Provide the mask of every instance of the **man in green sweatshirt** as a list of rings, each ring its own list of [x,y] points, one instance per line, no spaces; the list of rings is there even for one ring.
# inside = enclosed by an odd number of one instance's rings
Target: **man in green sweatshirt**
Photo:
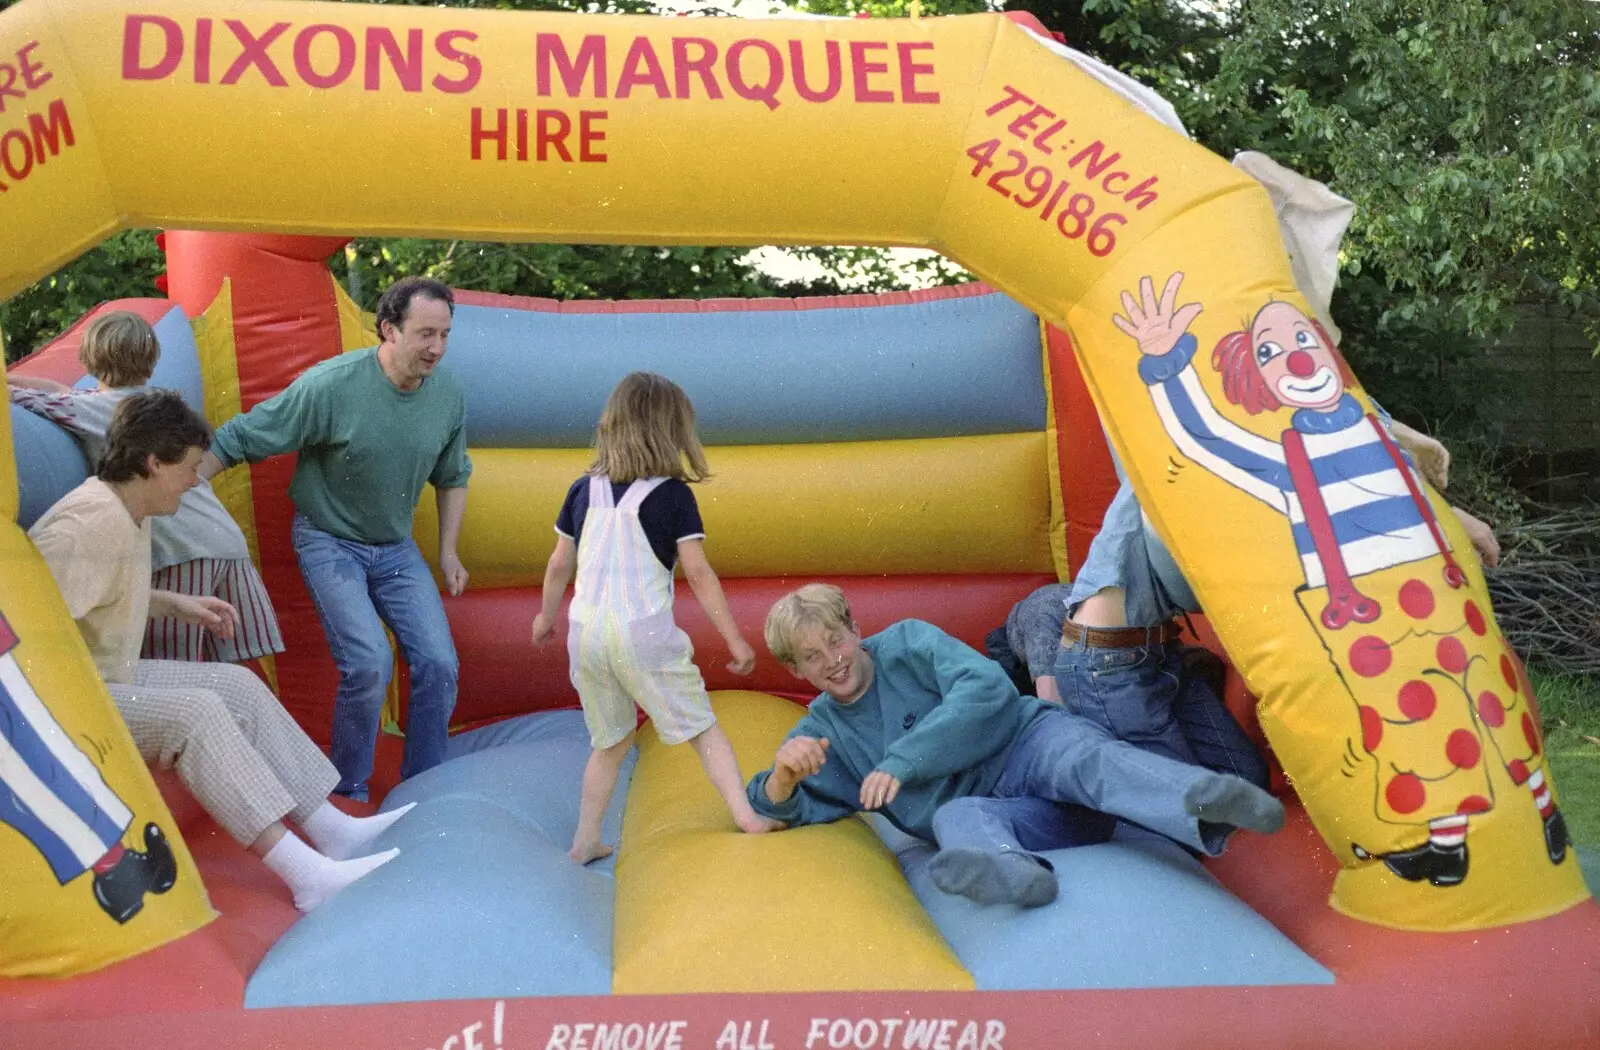
[[[859,811],[880,811],[901,830],[940,846],[929,871],[939,889],[981,902],[1039,906],[1054,900],[1057,886],[1053,868],[1036,851],[1076,844],[1077,806],[1134,822],[1204,854],[1218,855],[1235,827],[1271,834],[1283,826],[1283,808],[1275,798],[1245,780],[1146,752],[1117,740],[1101,727],[1038,698],[1022,697],[1000,666],[928,623],[907,619],[862,640],[841,590],[828,584],[810,584],[784,597],[769,611],[765,631],[768,647],[781,664],[822,692],[778,750],[771,768],[752,777],[747,792],[756,811],[792,826],[834,821]]]
[[[423,772],[444,760],[448,721],[456,700],[458,661],[439,591],[411,535],[412,518],[425,483],[436,489],[439,523],[439,566],[450,595],[462,593],[468,577],[456,551],[471,467],[466,448],[464,394],[455,376],[435,369],[445,352],[453,315],[453,294],[444,284],[412,277],[392,284],[377,304],[378,347],[344,354],[312,366],[281,393],[221,425],[199,471],[205,479],[230,466],[288,452],[300,454],[288,492],[297,509],[291,535],[305,582],[319,614],[340,678],[333,711],[331,759],[341,775],[336,793],[366,800],[380,713],[393,665],[384,625],[392,631],[408,662],[411,683],[402,778]]]

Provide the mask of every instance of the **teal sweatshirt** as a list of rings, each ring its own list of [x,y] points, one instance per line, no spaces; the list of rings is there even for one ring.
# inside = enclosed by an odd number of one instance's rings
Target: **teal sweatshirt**
[[[374,348],[342,354],[311,367],[280,394],[225,422],[216,432],[210,449],[227,467],[293,451],[300,452],[288,493],[296,506],[318,529],[340,538],[370,544],[391,543],[410,536],[413,515],[426,482],[440,488],[465,487],[472,469],[466,448],[464,394],[456,377],[439,369],[414,391],[401,391],[385,376]]]
[[[955,798],[987,795],[993,788],[1017,737],[1050,707],[1034,697],[1022,698],[1000,666],[933,625],[918,620],[904,620],[862,641],[876,669],[873,681],[862,697],[847,705],[823,693],[789,735],[828,739],[827,759],[820,773],[801,781],[787,802],[775,806],[764,793],[770,769],[753,777],[747,793],[756,811],[793,826],[834,821],[859,811],[860,784],[873,770],[883,770],[902,782],[897,797],[882,813],[904,832],[932,841],[932,816],[940,805]]]

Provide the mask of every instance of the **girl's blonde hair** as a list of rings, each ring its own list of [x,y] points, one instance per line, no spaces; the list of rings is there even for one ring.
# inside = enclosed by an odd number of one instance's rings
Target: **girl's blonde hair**
[[[151,326],[136,314],[125,311],[110,311],[96,318],[83,333],[77,356],[85,369],[107,388],[119,388],[143,385],[151,378],[159,355],[159,346]]]
[[[803,586],[779,599],[769,610],[764,626],[764,636],[768,649],[781,664],[792,668],[797,666],[795,650],[801,628],[810,624],[829,632],[839,627],[854,630],[854,623],[848,603],[841,589],[831,584],[812,583]]]
[[[607,476],[612,482],[625,483],[642,478],[667,477],[695,483],[711,476],[697,432],[693,406],[684,391],[669,379],[653,373],[635,372],[621,380],[609,397],[598,422],[595,459],[588,473]]]

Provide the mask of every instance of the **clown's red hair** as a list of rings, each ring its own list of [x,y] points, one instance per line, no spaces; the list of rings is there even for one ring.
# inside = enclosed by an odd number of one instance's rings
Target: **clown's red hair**
[[[1228,400],[1253,415],[1283,407],[1281,402],[1267,384],[1256,360],[1251,332],[1246,329],[1227,333],[1217,344],[1212,353],[1212,364],[1222,376],[1224,394]],[[1346,361],[1326,329],[1314,318],[1307,319],[1337,363],[1342,381],[1347,389],[1355,385],[1355,379]]]

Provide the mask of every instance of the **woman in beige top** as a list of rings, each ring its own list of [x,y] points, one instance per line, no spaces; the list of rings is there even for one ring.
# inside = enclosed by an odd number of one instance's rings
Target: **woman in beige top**
[[[154,520],[151,529],[152,588],[194,595],[215,595],[234,607],[238,614],[232,633],[225,635],[166,614],[158,602],[147,623],[141,618],[142,650],[138,655],[157,660],[213,660],[240,662],[284,651],[279,625],[263,580],[252,561],[245,536],[208,484],[202,483],[183,493],[177,512]],[[93,471],[105,453],[107,428],[117,405],[150,382],[161,352],[154,330],[142,317],[127,311],[108,311],[95,318],[85,330],[78,351],[80,361],[99,386],[82,390],[44,379],[8,375],[11,402],[65,429],[79,442]]]
[[[151,589],[150,519],[175,512],[184,494],[197,483],[196,467],[211,438],[209,428],[173,391],[153,390],[129,394],[112,416],[97,474],[59,500],[28,532],[44,558],[143,759],[173,768],[214,819],[290,885],[297,908],[308,910],[397,854],[397,850],[357,856],[410,807],[367,818],[351,817],[328,802],[338,772],[256,676],[239,665],[139,659],[147,617],[164,614],[228,637],[238,626],[238,612],[221,598]],[[109,888],[127,906],[138,907],[147,888],[131,876],[127,886]],[[287,830],[285,818],[297,823],[311,843]]]

